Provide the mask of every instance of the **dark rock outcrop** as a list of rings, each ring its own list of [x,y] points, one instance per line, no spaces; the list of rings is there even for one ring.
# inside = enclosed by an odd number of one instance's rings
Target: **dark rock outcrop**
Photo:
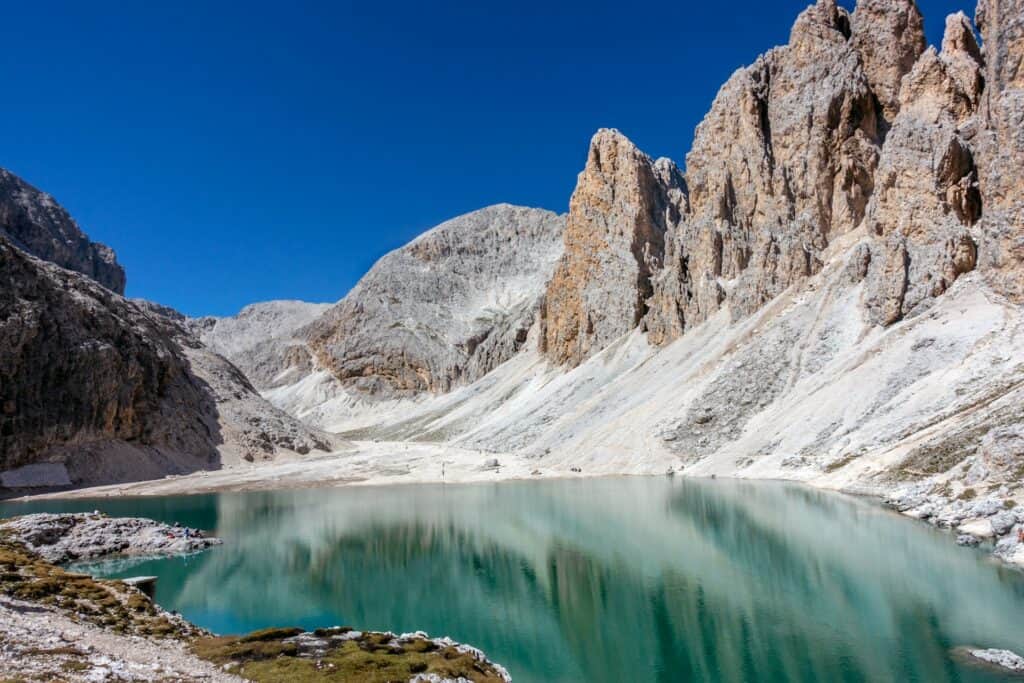
[[[117,261],[113,250],[102,244],[91,242],[64,208],[57,204],[51,196],[38,190],[8,171],[0,169],[0,235],[5,235],[22,249],[42,259],[86,275],[118,294],[124,294],[126,280],[124,270]]]
[[[263,401],[241,373],[224,359],[206,350],[179,323],[142,304],[129,301],[86,276],[34,258],[0,235],[0,469],[7,470],[38,462],[65,463],[74,483],[97,483],[156,477],[164,474],[219,467],[223,462],[269,457],[280,449],[298,452],[328,448],[329,438],[303,426]]]

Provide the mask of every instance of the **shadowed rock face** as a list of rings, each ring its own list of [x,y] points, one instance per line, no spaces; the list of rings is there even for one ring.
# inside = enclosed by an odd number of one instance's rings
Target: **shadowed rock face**
[[[302,452],[329,447],[329,438],[304,426],[262,400],[242,374],[227,361],[205,349],[178,323],[155,307],[127,300],[82,275],[36,259],[0,235],[0,471],[38,462],[65,462],[74,483],[96,483],[156,477],[168,473],[220,467],[222,462],[271,457],[280,450]]]
[[[0,386],[2,409],[0,420],[0,465],[4,470],[38,460],[53,447],[106,439],[166,445],[201,456],[212,456],[211,440],[216,425],[202,421],[213,412],[201,387],[190,379],[187,364],[171,340],[167,325],[159,318],[151,318],[127,301],[78,274],[35,260],[5,240],[0,241]],[[197,415],[177,414],[176,406],[192,406]]]
[[[516,353],[525,343],[536,316],[544,288],[561,253],[564,218],[548,211],[504,205],[490,207],[450,220],[379,260],[343,300],[301,332],[320,367],[326,368],[345,385],[367,393],[388,395],[420,391],[446,391],[456,385],[477,379]]]
[[[6,235],[20,248],[40,258],[86,275],[118,294],[124,294],[126,278],[123,268],[117,263],[114,251],[107,246],[90,241],[67,212],[49,195],[38,190],[6,170],[0,169],[0,235]]]

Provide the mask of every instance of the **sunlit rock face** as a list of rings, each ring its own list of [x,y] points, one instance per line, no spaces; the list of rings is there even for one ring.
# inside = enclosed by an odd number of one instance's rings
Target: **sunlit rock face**
[[[571,206],[564,261],[548,290],[545,351],[554,362],[572,366],[638,326],[656,346],[666,344],[726,307],[735,321],[750,315],[783,292],[820,272],[830,259],[849,259],[852,282],[865,281],[864,307],[873,323],[887,325],[924,311],[963,274],[980,268],[994,288],[1017,300],[1024,296],[1021,175],[1010,170],[1023,167],[1021,6],[1011,2],[981,2],[977,14],[985,45],[979,47],[971,22],[962,12],[948,17],[941,50],[926,48],[921,15],[913,0],[861,0],[851,15],[830,0],[821,0],[798,16],[787,45],[771,50],[731,77],[698,127],[684,173],[654,174],[651,161],[623,138],[597,134]],[[622,148],[644,174],[625,163],[606,173],[600,161]],[[600,187],[615,202],[601,202]],[[621,257],[634,247],[634,258]]]
[[[922,15],[913,0],[860,0],[851,19],[851,42],[861,58],[864,72],[886,123],[891,122],[900,111],[900,89],[903,76],[908,73],[926,46]]]
[[[545,287],[561,254],[564,217],[548,211],[501,204],[460,216],[440,225],[379,260],[346,297],[302,332],[318,367],[325,368],[345,386],[368,394],[389,396],[424,391],[444,391],[479,378],[515,354],[524,345],[535,319]]]
[[[908,57],[923,49],[919,15],[910,3],[868,3],[851,17],[832,2],[821,1],[801,14],[792,30],[790,42],[761,56],[752,66],[738,70],[722,88],[704,121],[697,128],[693,147],[687,157],[685,183],[689,197],[684,213],[666,230],[664,267],[652,277],[653,294],[644,323],[655,345],[671,341],[727,305],[735,318],[750,314],[788,287],[821,270],[829,243],[861,225],[872,193],[884,135],[883,112],[894,115],[898,101],[882,106],[872,87],[892,91],[914,62]],[[870,42],[873,33],[885,40]]]
[[[8,171],[0,169],[0,235],[5,235],[20,248],[40,258],[88,276],[118,294],[125,294],[125,271],[117,261],[113,250],[102,244],[91,242],[64,208],[49,195],[38,190]]]
[[[647,300],[653,293],[652,275],[663,267],[666,232],[685,208],[685,189],[681,174],[669,160],[655,161],[638,150],[624,135],[614,130],[600,130],[592,139],[586,164],[571,200],[565,235],[565,253],[548,286],[542,312],[542,349],[555,363],[575,365],[637,326],[647,311]]]
[[[984,81],[979,113],[975,127],[980,131],[976,148],[983,213],[981,224],[980,266],[994,287],[1017,303],[1024,302],[1024,175],[1020,172],[1024,165],[1024,3],[1020,0],[980,0],[975,17],[983,39]]]
[[[932,48],[923,53],[902,83],[900,107],[884,146],[867,220],[872,243],[868,306],[874,321],[884,324],[895,322],[945,292],[958,276],[975,268],[977,261],[977,244],[971,230],[981,216],[982,206],[972,145],[973,129],[963,130],[974,114],[981,94],[980,52],[964,15],[950,16],[941,53]]]
[[[300,379],[313,370],[313,358],[299,332],[333,306],[289,300],[277,300],[248,305],[235,316],[227,317],[206,316],[187,320],[187,324],[194,334],[208,347],[233,362],[259,390],[265,390]]]

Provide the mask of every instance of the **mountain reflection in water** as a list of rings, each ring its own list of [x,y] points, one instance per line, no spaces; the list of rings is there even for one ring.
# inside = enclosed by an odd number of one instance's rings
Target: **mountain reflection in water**
[[[223,538],[225,545],[199,555],[98,568],[109,575],[158,574],[158,602],[217,632],[240,632],[273,625],[325,626],[339,624],[393,631],[423,630],[474,644],[508,667],[517,681],[993,681],[1000,675],[963,665],[950,651],[961,644],[1024,650],[1024,575],[989,562],[983,552],[956,548],[949,536],[860,500],[782,483],[645,477],[453,486],[433,485],[243,493],[168,498],[46,502],[0,506],[2,514],[99,508],[112,514],[145,516],[207,528]]]

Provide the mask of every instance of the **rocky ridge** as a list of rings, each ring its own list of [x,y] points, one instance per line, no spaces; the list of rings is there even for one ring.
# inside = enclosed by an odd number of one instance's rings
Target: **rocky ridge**
[[[458,217],[428,231],[404,247],[382,257],[345,298],[302,331],[318,367],[327,369],[343,386],[365,394],[391,396],[424,392],[442,392],[482,377],[523,348],[539,308],[545,282],[549,279],[561,251],[564,219],[552,212],[501,204]]]
[[[7,170],[0,169],[0,235],[5,236],[20,248],[42,259],[88,276],[118,294],[124,294],[126,279],[124,270],[117,261],[114,251],[105,245],[91,242],[68,213],[49,195],[33,187]]]
[[[89,277],[36,258],[0,234],[0,398],[0,467],[5,485],[41,486],[128,481],[212,468],[236,462],[331,448],[332,438],[306,426],[265,402],[239,370],[195,340],[181,322],[161,307],[128,300]]]
[[[295,381],[312,370],[313,360],[304,339],[299,336],[299,331],[330,309],[333,305],[279,300],[248,305],[233,317],[217,317],[209,316],[187,320],[187,326],[205,346],[234,363],[258,389],[263,390]]]
[[[887,325],[927,308],[958,276],[980,267],[998,291],[1019,298],[1019,234],[1008,227],[1020,224],[1020,190],[1007,171],[1020,155],[1019,89],[1013,89],[1016,70],[1006,75],[994,65],[1011,63],[1020,19],[1008,5],[979,5],[979,25],[990,27],[985,49],[998,51],[986,60],[963,13],[949,16],[941,52],[925,46],[922,18],[913,0],[861,0],[852,15],[830,0],[820,0],[797,18],[788,45],[771,50],[729,78],[697,131],[683,175],[661,160],[662,173],[621,134],[602,130],[592,140],[590,155],[570,207],[565,256],[547,292],[545,352],[556,363],[574,365],[636,326],[648,332],[652,342],[664,346],[724,307],[738,320],[822,270],[830,244],[843,235],[863,229],[852,273],[869,281],[864,304],[875,323]],[[608,242],[612,234],[637,249],[639,268],[624,260],[599,268],[592,262],[623,248]],[[627,149],[635,163],[600,163]],[[566,353],[564,341],[579,338],[582,352]],[[623,296],[634,302],[627,311],[611,302]],[[570,299],[597,301],[588,308]]]

